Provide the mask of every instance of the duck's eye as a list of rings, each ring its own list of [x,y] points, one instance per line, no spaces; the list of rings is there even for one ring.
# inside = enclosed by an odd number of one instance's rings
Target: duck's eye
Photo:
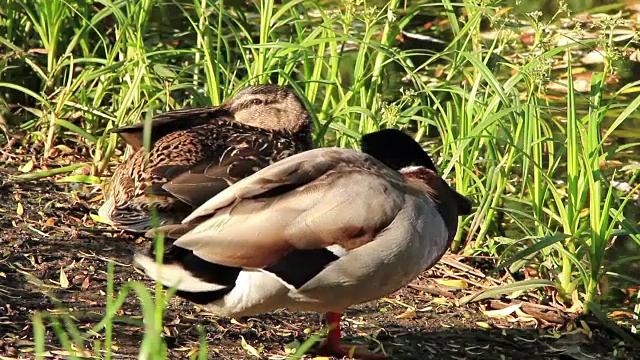
[[[252,105],[262,105],[263,103],[264,102],[260,99],[252,99],[251,102]]]

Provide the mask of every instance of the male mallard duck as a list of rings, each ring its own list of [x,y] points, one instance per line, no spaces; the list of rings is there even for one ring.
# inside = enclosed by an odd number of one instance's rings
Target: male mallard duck
[[[158,225],[178,223],[194,209],[232,183],[270,164],[294,154],[312,148],[310,115],[296,95],[284,87],[273,85],[259,85],[243,89],[230,101],[220,106],[172,111],[157,116],[151,120],[151,146],[146,167],[146,153],[142,147],[144,122],[114,130],[137,151],[116,169],[111,180],[111,188],[102,207],[99,211],[99,215],[117,227],[132,231],[145,231],[152,228],[152,205],[156,208]]]
[[[165,226],[148,233],[163,232],[167,238],[178,239],[166,245],[163,266],[156,264],[154,252],[135,254],[134,263],[156,281],[176,289],[178,295],[222,316],[242,316],[272,311],[279,308],[313,311],[326,311],[332,329],[320,349],[328,354],[344,357],[348,353],[340,344],[339,321],[343,310],[349,306],[386,296],[404,286],[442,257],[455,235],[459,215],[471,213],[471,202],[451,188],[439,175],[431,159],[411,137],[397,130],[384,130],[363,136],[363,152],[339,148],[320,148],[294,155],[259,171],[227,188],[200,206],[180,224]],[[360,358],[377,358],[381,355],[359,353]]]

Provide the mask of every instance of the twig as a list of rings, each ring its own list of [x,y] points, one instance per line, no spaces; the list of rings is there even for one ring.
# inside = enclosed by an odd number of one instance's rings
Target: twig
[[[444,297],[452,299],[456,298],[455,297],[455,295],[445,290],[434,288],[413,284],[412,284],[407,285],[407,286],[416,290],[422,291],[426,292],[430,294]]]

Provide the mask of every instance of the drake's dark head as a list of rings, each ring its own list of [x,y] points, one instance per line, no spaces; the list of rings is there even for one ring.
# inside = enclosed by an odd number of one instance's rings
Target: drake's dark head
[[[362,136],[362,151],[372,156],[392,169],[401,172],[411,183],[417,183],[424,192],[438,204],[439,210],[449,225],[457,226],[457,216],[471,214],[472,202],[449,186],[438,174],[435,165],[429,156],[413,138],[401,131],[393,129],[385,129]]]
[[[311,132],[311,118],[309,113],[300,100],[291,90],[285,87],[276,85],[257,85],[255,86],[250,86],[237,93],[235,97],[225,103],[222,107],[231,112],[237,122],[270,130],[285,130],[294,133]]]
[[[437,173],[437,169],[431,158],[413,138],[407,134],[399,130],[393,129],[385,129],[370,133],[362,136],[361,143],[362,151],[374,157],[392,169],[398,171],[404,168],[415,167],[423,167]]]

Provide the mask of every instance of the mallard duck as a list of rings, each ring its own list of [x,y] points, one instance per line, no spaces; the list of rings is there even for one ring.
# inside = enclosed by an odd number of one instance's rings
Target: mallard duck
[[[349,351],[340,345],[339,323],[342,311],[352,305],[386,296],[404,286],[442,257],[455,235],[459,215],[471,213],[471,202],[453,189],[439,176],[432,160],[413,138],[397,130],[382,130],[362,137],[363,152],[340,148],[319,148],[297,154],[271,165],[232,185],[204,203],[179,224],[165,226],[148,232],[149,237],[161,231],[165,237],[164,265],[156,264],[154,250],[134,255],[134,264],[153,279],[177,290],[176,294],[222,316],[242,316],[267,312],[282,308],[297,310],[326,312],[331,330],[319,350],[329,355],[345,356]],[[359,358],[377,358],[378,354],[358,352]]]
[[[114,171],[109,192],[105,196],[106,200],[99,212],[100,216],[119,228],[136,232],[143,232],[151,229],[154,221],[159,225],[178,223],[194,209],[232,183],[272,163],[299,152],[312,148],[310,115],[296,95],[285,87],[273,85],[259,85],[243,89],[231,100],[221,106],[171,111],[157,116],[151,120],[151,147],[148,157],[142,146],[144,122],[114,130],[136,151]],[[155,207],[157,217],[152,221],[152,207]]]

